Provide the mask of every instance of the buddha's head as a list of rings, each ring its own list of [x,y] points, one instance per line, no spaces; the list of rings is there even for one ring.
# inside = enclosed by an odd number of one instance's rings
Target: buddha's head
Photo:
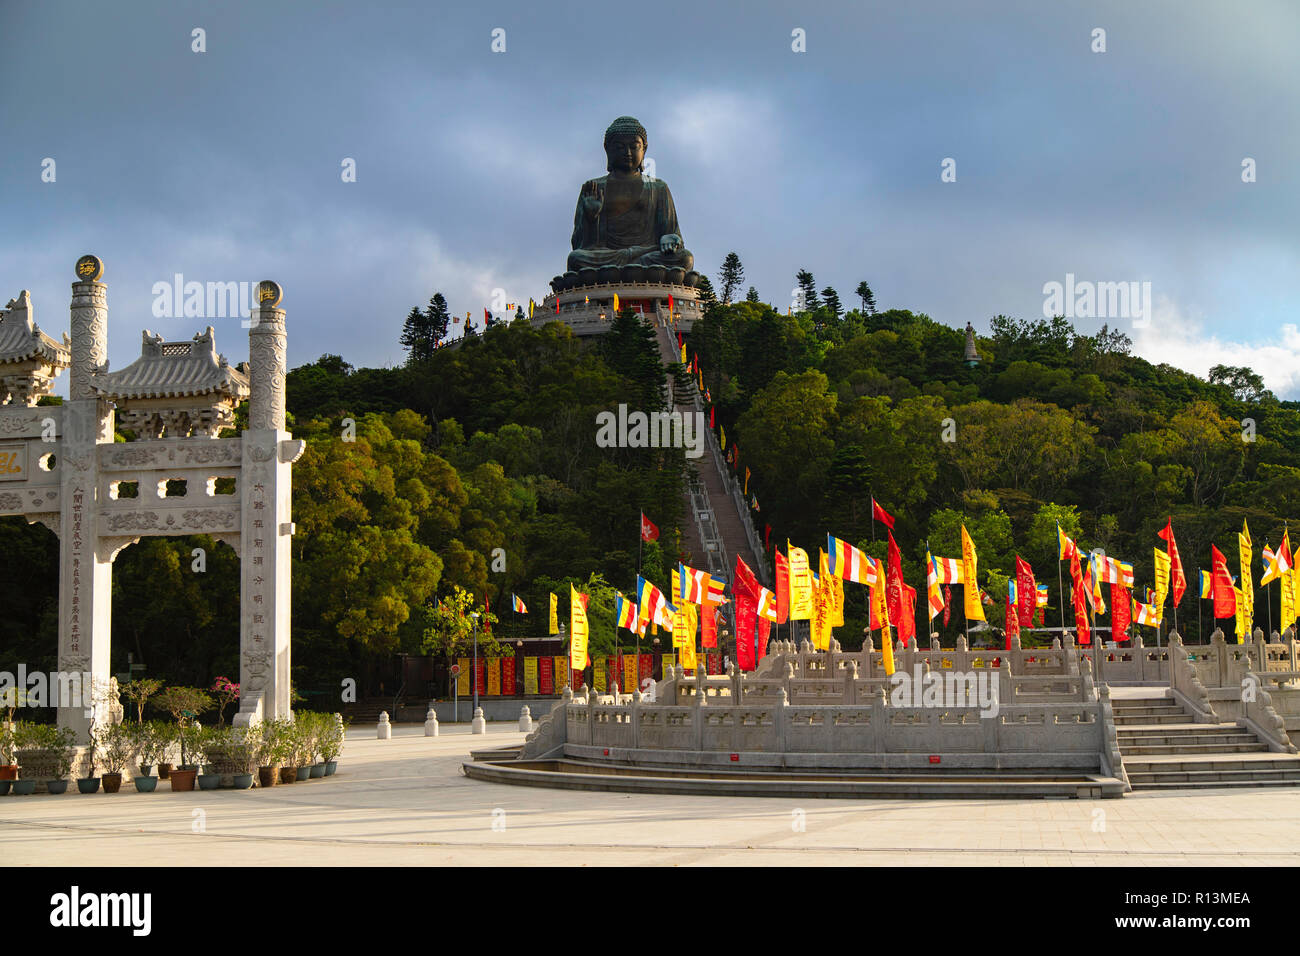
[[[645,129],[634,117],[623,116],[616,119],[606,130],[604,138],[604,146],[607,156],[607,170],[611,172],[631,173],[641,171],[647,144],[647,135]]]

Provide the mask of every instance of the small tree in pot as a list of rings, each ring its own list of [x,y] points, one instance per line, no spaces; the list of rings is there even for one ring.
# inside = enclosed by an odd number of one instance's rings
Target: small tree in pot
[[[163,688],[163,683],[160,679],[144,678],[137,678],[122,686],[121,693],[137,707],[137,723],[143,724],[143,710],[148,699],[158,693]]]
[[[194,750],[194,745],[198,742],[193,731],[197,717],[213,708],[213,701],[210,695],[197,687],[167,687],[156,696],[155,704],[170,714],[176,723],[180,737],[182,767],[197,770],[197,764],[191,764],[191,758],[197,759],[199,752]]]
[[[133,748],[133,737],[126,724],[110,724],[104,731],[102,737],[102,762],[104,767],[103,784],[106,793],[117,793],[121,785],[122,771],[130,758]]]

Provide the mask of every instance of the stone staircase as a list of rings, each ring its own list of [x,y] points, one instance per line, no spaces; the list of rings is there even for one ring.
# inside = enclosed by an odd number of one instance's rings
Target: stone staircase
[[[1134,790],[1229,788],[1271,786],[1300,786],[1300,755],[1272,752],[1254,733],[1233,723],[1197,723],[1171,695],[1142,697],[1112,698],[1118,742],[1127,775]]]
[[[694,481],[697,494],[707,498],[707,510],[711,511],[711,521],[720,538],[721,552],[707,548],[699,532],[694,515],[697,505],[689,488],[687,492],[686,517],[682,545],[689,556],[688,564],[694,567],[716,571],[729,581],[733,575],[735,558],[738,554],[762,579],[766,579],[765,568],[752,551],[746,531],[729,490],[720,474],[711,438],[703,457],[688,460],[688,467],[694,470]],[[662,361],[666,366],[681,360],[674,331],[661,324],[656,335]],[[674,396],[674,408],[684,415],[695,413],[693,389],[690,395]]]

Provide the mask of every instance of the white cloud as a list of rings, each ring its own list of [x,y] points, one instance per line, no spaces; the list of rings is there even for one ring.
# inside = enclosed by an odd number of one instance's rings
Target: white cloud
[[[1132,330],[1133,352],[1154,363],[1166,363],[1206,378],[1213,365],[1246,366],[1259,374],[1269,389],[1282,400],[1300,397],[1300,330],[1295,323],[1284,323],[1278,328],[1278,342],[1261,344],[1238,342],[1222,338],[1216,333],[1205,334],[1203,319],[1199,312],[1188,314],[1166,296],[1157,296],[1151,320],[1146,327]]]

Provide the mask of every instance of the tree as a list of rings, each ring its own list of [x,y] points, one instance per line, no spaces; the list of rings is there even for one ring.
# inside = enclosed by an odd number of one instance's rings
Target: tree
[[[800,306],[797,311],[803,312],[815,310],[821,306],[815,287],[814,275],[806,270],[800,269],[796,276],[797,284],[800,291]]]
[[[413,307],[406,318],[400,340],[400,344],[408,353],[408,363],[415,363],[426,359],[433,353],[433,340],[430,334],[429,322],[425,314],[417,307]]]
[[[832,312],[837,321],[844,311],[836,291],[833,287],[827,286],[821,293],[824,305],[828,309]]]
[[[862,280],[855,291],[862,301],[862,307],[863,315],[875,315],[877,310],[874,296],[867,282]]]
[[[754,286],[750,286],[746,296],[746,301],[752,303],[760,303],[760,298]]]
[[[1212,385],[1222,385],[1230,391],[1235,400],[1248,404],[1257,404],[1273,398],[1272,394],[1264,385],[1262,377],[1247,367],[1235,367],[1218,364],[1209,369],[1208,380]]]
[[[450,316],[446,300],[440,292],[435,292],[425,311],[425,316],[428,334],[435,347],[447,338]]]
[[[721,303],[725,305],[730,303],[734,294],[738,291],[744,279],[744,271],[742,262],[734,251],[727,254],[722,265],[719,275],[722,288]]]
[[[718,302],[711,283],[707,276],[700,274],[698,284],[698,297],[700,302],[705,304]]]

